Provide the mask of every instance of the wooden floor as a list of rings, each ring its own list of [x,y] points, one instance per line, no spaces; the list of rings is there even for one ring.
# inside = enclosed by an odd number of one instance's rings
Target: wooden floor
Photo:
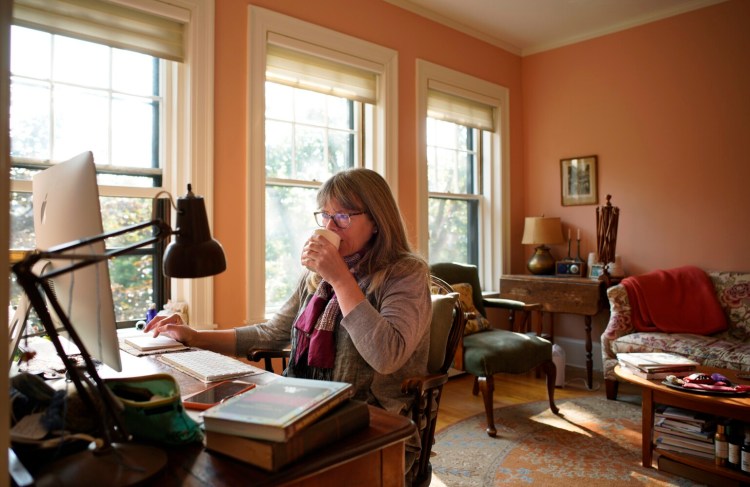
[[[437,431],[458,421],[484,412],[483,400],[480,393],[476,397],[472,393],[473,377],[467,374],[463,374],[451,378],[445,386],[439,408]],[[533,373],[515,375],[497,374],[495,379],[494,408],[516,404],[547,400],[547,392],[545,379],[536,377]],[[584,379],[585,371],[569,367],[566,371],[566,386],[555,388],[555,400],[585,396],[605,396],[603,380],[600,372],[594,372],[594,383],[591,391],[587,388]],[[629,393],[626,389],[627,384],[621,384],[621,395]]]

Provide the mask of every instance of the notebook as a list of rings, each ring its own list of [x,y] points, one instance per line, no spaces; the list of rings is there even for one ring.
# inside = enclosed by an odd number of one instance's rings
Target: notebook
[[[149,334],[145,334],[141,336],[133,336],[125,339],[125,343],[141,351],[168,350],[182,349],[187,348],[184,344],[168,336],[162,335],[155,337]]]

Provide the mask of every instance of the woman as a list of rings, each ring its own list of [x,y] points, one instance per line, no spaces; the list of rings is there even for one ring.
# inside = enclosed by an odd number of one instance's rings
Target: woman
[[[431,314],[428,267],[425,261],[411,251],[400,213],[386,181],[376,172],[366,169],[350,169],[336,174],[321,187],[317,196],[319,211],[315,213],[317,224],[336,233],[341,239],[338,249],[323,236],[314,234],[306,243],[301,254],[301,264],[306,268],[293,294],[269,322],[226,330],[195,330],[183,325],[178,315],[154,318],[145,328],[157,335],[163,333],[191,346],[244,357],[249,348],[283,349],[291,344],[290,362],[283,375],[346,382],[355,386],[355,398],[394,412],[405,413],[410,406],[410,398],[400,392],[402,379],[426,374]]]

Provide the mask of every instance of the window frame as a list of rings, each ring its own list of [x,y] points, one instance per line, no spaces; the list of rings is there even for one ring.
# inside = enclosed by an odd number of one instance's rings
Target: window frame
[[[140,0],[136,3],[121,0],[113,0],[131,8],[185,22],[185,62],[169,62],[165,70],[170,90],[175,93],[163,106],[164,125],[167,129],[162,150],[164,165],[162,169],[162,186],[150,188],[128,188],[104,185],[99,186],[100,196],[124,196],[146,198],[154,198],[162,189],[170,192],[175,200],[187,193],[187,184],[191,183],[196,193],[203,196],[210,226],[213,220],[213,169],[214,11],[214,0]],[[196,280],[171,279],[171,300],[189,303],[191,325],[195,328],[208,327],[213,329],[213,278]],[[31,181],[10,181],[10,190],[31,192]]]
[[[429,258],[429,201],[426,133],[428,89],[431,81],[440,86],[440,90],[494,107],[494,131],[484,131],[489,143],[484,142],[480,176],[482,185],[479,197],[480,212],[479,225],[479,275],[485,291],[495,290],[499,283],[500,277],[510,264],[510,159],[509,136],[509,91],[506,87],[480,79],[470,75],[417,58],[416,66],[417,86],[417,156],[418,160],[417,177],[417,214],[418,248],[421,253]]]
[[[249,136],[247,158],[247,181],[248,193],[246,204],[248,223],[246,236],[248,265],[246,276],[246,322],[250,324],[265,321],[265,219],[265,187],[267,182],[265,172],[265,76],[266,54],[269,35],[278,34],[294,40],[297,46],[316,46],[330,52],[338,52],[338,61],[374,71],[378,74],[377,87],[378,99],[374,107],[374,134],[374,146],[364,150],[372,150],[372,169],[380,173],[393,188],[398,187],[397,173],[398,161],[398,111],[397,82],[398,56],[396,51],[310,23],[259,7],[249,5],[248,10],[248,24],[250,31],[248,38],[249,125]],[[316,47],[310,47],[311,52],[317,51]]]

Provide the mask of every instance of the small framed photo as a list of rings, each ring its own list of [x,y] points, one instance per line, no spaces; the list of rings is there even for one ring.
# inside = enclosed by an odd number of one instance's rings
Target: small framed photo
[[[593,205],[598,204],[597,169],[597,156],[590,156],[561,159],[561,200],[563,206],[586,205]]]
[[[592,264],[589,269],[589,273],[588,276],[589,278],[598,279],[603,273],[604,269],[604,265],[602,264]]]

